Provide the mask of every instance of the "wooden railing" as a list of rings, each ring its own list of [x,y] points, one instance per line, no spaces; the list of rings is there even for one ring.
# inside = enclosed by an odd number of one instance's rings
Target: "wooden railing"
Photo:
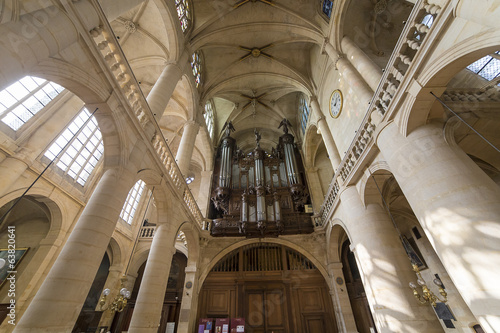
[[[322,226],[326,223],[336,207],[340,186],[349,180],[357,166],[361,164],[368,150],[373,143],[373,135],[378,124],[382,122],[390,109],[394,107],[392,103],[394,97],[397,93],[411,65],[416,58],[425,56],[418,53],[426,39],[427,34],[438,24],[442,10],[441,6],[424,1],[418,1],[412,11],[387,65],[378,87],[370,103],[365,116],[349,148],[335,173],[320,211]],[[433,15],[434,19],[431,28],[421,23],[422,18],[429,14]]]
[[[114,81],[115,91],[122,96],[127,105],[136,117],[139,125],[147,136],[150,132],[152,136],[151,144],[160,162],[159,164],[164,168],[163,173],[171,184],[179,199],[183,200],[194,221],[197,221],[201,228],[203,218],[195,200],[180,171],[173,155],[168,146],[160,128],[155,119],[124,54],[101,8],[96,0],[91,0],[91,2],[100,16],[101,25],[91,30],[88,37],[93,41],[95,50],[102,57],[104,66],[107,72],[109,80]],[[76,15],[79,15],[78,11],[74,11]],[[83,22],[84,18],[80,17]]]

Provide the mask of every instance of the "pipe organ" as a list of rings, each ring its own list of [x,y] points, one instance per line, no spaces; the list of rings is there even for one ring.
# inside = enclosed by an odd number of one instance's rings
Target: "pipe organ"
[[[260,133],[255,130],[256,146],[251,152],[245,153],[236,148],[236,140],[230,137],[232,125],[228,124],[231,128],[226,133],[219,146],[214,171],[213,192],[212,190],[210,217],[213,221],[211,231],[212,236],[242,236],[251,237],[276,236],[283,234],[312,233],[313,229],[311,215],[304,213],[304,205],[310,203],[309,197],[300,155],[295,147],[293,135],[288,133],[289,123],[285,118],[282,122],[284,134],[279,138],[279,144],[268,153],[260,147]]]

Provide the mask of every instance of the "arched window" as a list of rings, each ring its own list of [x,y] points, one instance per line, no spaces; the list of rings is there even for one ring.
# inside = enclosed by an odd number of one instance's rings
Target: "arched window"
[[[489,81],[499,77],[500,71],[500,50],[490,55],[484,57],[467,66],[467,70],[468,69],[484,78]]]
[[[201,69],[202,71],[201,58],[199,52],[194,52],[191,58],[191,65],[197,89],[201,84]]]
[[[205,105],[205,109],[204,116],[207,127],[210,137],[211,138],[213,138],[214,128],[214,110],[213,103],[212,101],[208,101]]]
[[[190,14],[190,9],[187,0],[175,0],[177,12],[180,22],[183,33],[184,32],[188,29],[191,15]]]
[[[64,88],[52,82],[42,79],[30,76],[26,76],[0,92],[0,115],[1,121],[16,131],[43,108],[60,93],[64,90]]]
[[[140,179],[129,192],[127,198],[120,214],[120,216],[123,220],[129,224],[131,224],[135,214],[137,207],[145,186],[145,183]]]
[[[43,155],[51,160],[59,154],[54,163],[55,164],[78,183],[83,186],[94,169],[103,154],[104,149],[103,146],[102,136],[96,120],[85,107],[72,122],[55,141]]]
[[[331,16],[333,5],[333,1],[329,0],[323,0],[322,3],[322,12],[329,18],[331,18]]]
[[[305,97],[301,96],[299,103],[299,119],[303,135],[305,132],[310,112],[310,110]]]

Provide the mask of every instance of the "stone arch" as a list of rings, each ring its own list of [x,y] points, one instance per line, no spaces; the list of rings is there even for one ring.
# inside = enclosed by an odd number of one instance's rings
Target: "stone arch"
[[[337,218],[332,221],[327,232],[326,242],[327,246],[327,257],[329,263],[334,262],[341,262],[341,247],[343,243],[346,239],[351,239],[349,231],[343,221]]]
[[[188,264],[186,265],[195,267],[198,266],[199,258],[200,255],[199,238],[200,227],[194,222],[190,222],[185,222],[180,225],[176,235],[181,231],[183,232],[186,238],[188,251],[187,252]]]
[[[388,178],[392,177],[392,173],[386,161],[377,161],[369,166],[359,183],[359,189],[360,197],[365,207],[369,204],[372,203],[382,204],[382,200],[379,191],[383,191],[384,183]]]
[[[208,264],[204,265],[200,272],[199,285],[200,290],[204,282],[211,270],[224,256],[233,251],[243,246],[251,244],[260,243],[260,242],[265,243],[278,244],[286,246],[298,252],[304,256],[314,264],[324,278],[328,286],[330,284],[329,280],[329,276],[324,263],[322,263],[317,259],[308,251],[301,246],[288,240],[282,239],[281,238],[275,239],[259,239],[247,239],[240,241],[238,241],[230,245],[223,249],[218,253],[210,260]]]
[[[123,245],[116,239],[112,236],[109,243],[108,247],[106,251],[107,254],[110,262],[110,266],[121,266],[125,263],[121,262],[126,258],[122,258],[122,247]]]
[[[304,137],[304,165],[306,168],[310,167],[314,167],[315,162],[316,154],[320,146],[323,141],[321,135],[318,134],[317,131],[318,130],[315,124],[310,124],[307,128]]]
[[[413,97],[401,111],[402,111],[398,121],[400,130],[406,136],[419,126],[425,125],[432,107],[437,102],[430,92],[432,92],[439,97],[444,91],[448,83],[456,74],[481,57],[491,53],[500,49],[500,36],[496,30],[490,30],[483,33],[478,33],[461,41],[455,40],[451,46],[441,52],[435,54],[418,78],[418,89]],[[446,39],[445,35],[442,39]]]

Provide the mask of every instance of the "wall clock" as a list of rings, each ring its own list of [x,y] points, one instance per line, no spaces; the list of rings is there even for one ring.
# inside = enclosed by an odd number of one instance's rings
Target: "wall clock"
[[[330,114],[333,118],[337,118],[339,117],[342,110],[343,104],[343,97],[342,92],[338,89],[336,89],[332,94],[330,100]]]

